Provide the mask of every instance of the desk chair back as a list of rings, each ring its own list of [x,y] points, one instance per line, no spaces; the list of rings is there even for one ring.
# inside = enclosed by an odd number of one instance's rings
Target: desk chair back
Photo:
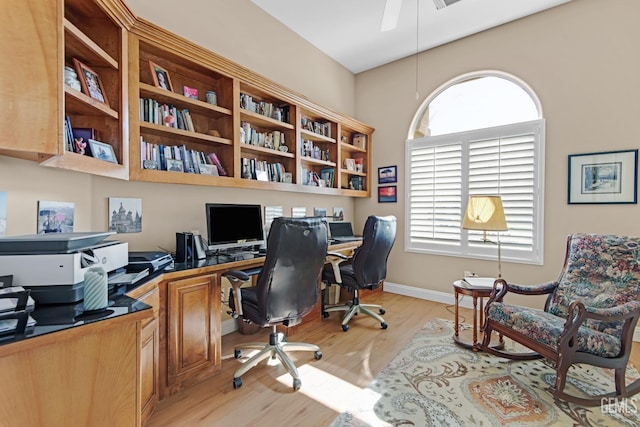
[[[363,232],[363,242],[361,246],[357,248],[352,261],[353,270],[356,282],[356,287],[374,289],[386,278],[387,268],[387,260],[394,243],[396,234],[396,218],[392,216],[381,217],[372,215],[367,218]],[[343,280],[347,280],[343,275]]]
[[[267,251],[264,265],[256,283],[256,304],[253,308],[250,304],[244,304],[245,316],[263,326],[276,323],[284,323],[291,326],[299,322],[318,302],[319,276],[323,266],[328,246],[328,226],[325,218],[276,218],[271,225],[267,243]]]

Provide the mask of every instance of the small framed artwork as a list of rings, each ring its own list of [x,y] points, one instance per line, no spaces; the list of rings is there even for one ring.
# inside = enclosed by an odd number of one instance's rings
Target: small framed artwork
[[[106,143],[91,139],[88,140],[92,157],[102,160],[114,163],[118,163],[117,162],[116,156],[112,146]]]
[[[397,166],[395,165],[393,166],[387,166],[378,168],[378,184],[397,183]]]
[[[384,187],[378,187],[378,203],[397,203],[397,186],[386,186]]]
[[[166,160],[167,166],[167,170],[170,171],[179,172],[183,172],[184,170],[183,162],[181,160],[173,159],[168,159]]]
[[[355,159],[351,158],[346,158],[345,160],[344,158],[344,163],[345,169],[349,170],[350,171],[354,171],[356,170],[355,165]]]
[[[81,84],[82,92],[94,99],[109,106],[109,105],[105,89],[98,73],[90,68],[85,64],[74,58],[73,61],[78,76]]]
[[[568,204],[637,204],[637,173],[638,149],[617,151],[568,155]]]
[[[161,88],[171,91],[173,90],[170,78],[168,71],[164,68],[157,64],[152,61],[149,61],[152,76],[153,80],[155,86]]]
[[[38,201],[38,209],[37,234],[56,233],[69,233],[74,231],[74,218],[75,204],[71,202],[45,201]]]
[[[109,231],[114,231],[118,233],[138,233],[142,231],[142,198],[129,198],[109,197],[108,202]]]

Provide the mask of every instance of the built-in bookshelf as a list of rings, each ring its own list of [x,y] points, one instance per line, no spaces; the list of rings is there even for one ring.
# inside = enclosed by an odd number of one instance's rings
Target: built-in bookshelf
[[[373,128],[313,102],[302,95],[134,15],[122,0],[63,0],[52,2],[26,0],[13,6],[14,12],[1,18],[3,30],[15,39],[1,60],[6,72],[0,78],[2,93],[16,93],[15,99],[8,98],[15,114],[2,116],[9,134],[0,144],[0,154],[32,160],[44,165],[129,180],[276,190],[362,197],[370,197],[369,170]],[[76,146],[76,133],[97,142],[109,155],[103,159],[91,157],[90,145]],[[82,75],[85,69],[96,78],[98,90],[67,81],[66,74]],[[351,138],[358,132],[367,137],[366,149],[352,151]],[[343,158],[362,158],[362,172],[346,170]],[[243,167],[247,162],[267,171],[267,181],[263,173],[243,176]],[[364,178],[359,190],[350,189],[348,184],[353,176]],[[32,126],[31,114],[38,111],[42,126]],[[41,60],[39,66],[29,66],[21,57]],[[183,162],[182,171],[169,170],[170,165],[177,169],[177,159]],[[340,140],[343,134],[349,135],[348,147]],[[29,86],[28,95],[14,88]],[[60,38],[42,38],[46,34],[60,34]]]
[[[104,9],[94,1],[65,0],[62,26],[64,33],[64,44],[62,64],[64,80],[62,91],[63,121],[60,125],[62,138],[57,155],[43,161],[45,165],[123,179],[128,179],[128,166],[129,146],[124,130],[122,117],[126,112],[123,101],[126,94],[126,82],[123,78],[128,72],[127,59],[123,47],[127,42],[127,33],[123,22],[130,18],[127,14],[120,15],[111,10]]]

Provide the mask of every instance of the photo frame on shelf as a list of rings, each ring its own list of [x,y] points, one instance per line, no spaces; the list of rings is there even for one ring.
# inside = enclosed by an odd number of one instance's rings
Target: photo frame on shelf
[[[351,158],[346,158],[345,160],[344,158],[344,163],[345,169],[350,171],[354,171],[356,170],[356,166],[355,159]]]
[[[117,163],[117,159],[113,147],[109,144],[99,141],[93,139],[89,139],[88,142],[90,149],[92,157],[102,160],[114,163]]]
[[[395,183],[397,182],[397,165],[392,166],[378,167],[378,184],[382,184]]]
[[[568,155],[568,204],[637,204],[637,175],[638,149]]]
[[[181,160],[173,159],[168,159],[166,160],[167,166],[167,170],[169,171],[180,172],[184,172],[184,166],[182,161]]]
[[[168,70],[150,60],[149,63],[151,71],[152,78],[155,86],[166,90],[173,91],[173,89]]]
[[[397,203],[397,186],[393,185],[393,186],[378,187],[378,203]]]
[[[92,98],[108,106],[109,104],[105,89],[99,74],[83,63],[75,58],[73,60],[76,71],[80,81],[82,92]]]

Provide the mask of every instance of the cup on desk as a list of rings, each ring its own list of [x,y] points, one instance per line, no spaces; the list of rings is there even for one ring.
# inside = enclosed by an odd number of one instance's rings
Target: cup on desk
[[[85,312],[105,309],[108,305],[108,275],[102,267],[92,267],[85,271],[84,280],[84,296],[83,309]]]

